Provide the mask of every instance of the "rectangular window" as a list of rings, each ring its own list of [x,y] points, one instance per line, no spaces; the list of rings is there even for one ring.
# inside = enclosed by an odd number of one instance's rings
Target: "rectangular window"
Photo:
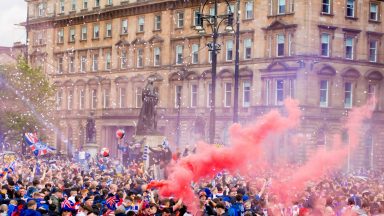
[[[216,8],[213,7],[209,8],[209,14],[210,16],[214,16],[215,14],[215,9]],[[211,18],[209,20],[213,25],[214,20],[215,19]]]
[[[331,0],[322,0],[322,13],[326,14],[330,14],[331,12]]]
[[[183,46],[181,45],[177,45],[176,48],[176,64],[179,65],[183,63]]]
[[[352,83],[348,82],[344,83],[344,108],[352,108]]]
[[[369,61],[372,62],[376,62],[377,60],[377,41],[375,40],[371,40],[373,41],[369,41]]]
[[[69,42],[75,42],[75,28],[70,28],[69,35]]]
[[[225,83],[225,84],[224,88],[225,86],[224,102],[224,107],[230,107],[232,103],[231,104],[232,96],[232,83]]]
[[[143,57],[143,50],[144,49],[141,48],[137,49],[137,67],[142,67],[144,66]]]
[[[71,3],[71,11],[76,11],[76,0],[72,0]]]
[[[326,33],[322,33],[321,36],[321,56],[328,57],[329,57],[329,41],[330,35]]]
[[[63,57],[59,57],[58,60],[58,68],[57,66],[58,70],[57,68],[59,74],[62,74],[64,69],[63,68]]]
[[[193,18],[194,16],[193,22],[193,26],[197,26],[195,25],[200,22],[198,20],[198,15],[197,15],[199,12],[198,8],[196,11],[196,8],[193,12]]]
[[[119,88],[119,108],[125,108],[126,106],[126,89],[124,88]]]
[[[245,19],[253,19],[253,1],[247,1],[245,4],[246,13],[245,14]],[[233,10],[232,12],[234,12]]]
[[[346,11],[346,16],[349,17],[353,17],[351,18],[355,17],[355,0],[347,0]]]
[[[41,45],[45,44],[44,37],[43,33],[42,32],[39,32],[35,33],[35,39],[36,37],[35,44],[40,45]]]
[[[213,53],[212,51],[208,51],[208,62],[211,63],[212,63]]]
[[[183,28],[184,26],[184,12],[178,12],[177,15],[177,28]]]
[[[157,30],[161,30],[161,15],[156,15],[155,18],[155,26],[154,24],[155,28],[153,29]]]
[[[376,3],[370,3],[369,19],[374,21],[378,21],[378,4]]]
[[[97,108],[97,91],[96,89],[92,89],[91,92],[91,109],[93,109],[93,110]]]
[[[40,17],[45,15],[45,4],[43,3],[39,3],[38,6],[38,16],[40,16]]]
[[[64,0],[60,0],[59,6],[60,10],[60,13],[64,13],[65,11],[65,4]]]
[[[100,7],[100,0],[95,0],[95,7]]]
[[[197,84],[192,84],[191,87],[191,107],[196,107],[197,105],[198,97],[197,99],[198,95],[198,88]]]
[[[112,37],[112,24],[111,23],[107,23],[106,26],[106,37]]]
[[[251,96],[250,98],[251,90],[251,84],[250,80],[245,80],[243,83],[243,107],[248,107],[250,106],[250,102]]]
[[[69,67],[69,73],[74,73],[75,71],[75,57],[74,56],[70,56],[69,59],[69,64],[68,69]]]
[[[182,99],[182,86],[178,85],[176,86],[175,87],[175,108],[179,108],[180,105],[181,107]]]
[[[159,47],[155,47],[154,50],[154,66],[159,66],[160,64],[160,49]]]
[[[138,22],[138,32],[144,32],[144,17],[139,17]]]
[[[275,105],[282,105],[284,100],[284,80],[276,80],[276,94]]]
[[[73,90],[69,90],[68,92],[67,99],[67,110],[72,110],[73,100]]]
[[[107,5],[113,5],[113,0],[107,0]]]
[[[110,70],[111,68],[111,52],[109,51],[105,53],[105,70]]]
[[[208,84],[207,93],[207,107],[211,107],[212,97],[212,84],[210,83]]]
[[[127,34],[128,32],[128,20],[127,19],[123,19],[121,22],[121,34]]]
[[[103,92],[103,107],[104,109],[109,108],[109,96],[110,94],[109,89],[104,89]]]
[[[226,61],[232,61],[233,59],[233,42],[232,40],[228,40],[226,43]]]
[[[329,90],[328,84],[328,80],[321,80],[320,83],[320,107],[328,107],[328,88]]]
[[[59,110],[61,109],[62,105],[62,94],[63,94],[62,90],[58,90],[56,94],[56,109]]]
[[[80,72],[86,72],[86,68],[87,58],[86,56],[81,56],[80,59],[81,57]]]
[[[79,109],[82,110],[84,109],[85,99],[85,93],[84,89],[81,89],[79,92]]]
[[[81,40],[87,40],[87,26],[85,25],[86,26],[82,26],[81,35]]]
[[[372,99],[372,98],[376,97],[376,88],[377,88],[375,84],[369,84],[368,87],[367,95],[368,93],[368,99]]]
[[[244,40],[244,59],[251,59],[252,55],[252,40],[249,38],[248,38]]]
[[[121,61],[120,68],[122,69],[126,69],[127,67],[127,52],[126,50],[122,50],[121,55]]]
[[[97,24],[93,26],[93,39],[98,39],[99,37],[99,25]]]
[[[64,41],[64,29],[62,28],[58,30],[58,41],[56,42],[60,43],[63,43]]]
[[[83,9],[87,9],[88,7],[88,0],[83,0]]]
[[[286,12],[286,0],[278,0],[278,14],[285,14]]]
[[[198,64],[199,62],[199,45],[197,44],[192,44],[192,64]]]
[[[285,40],[285,35],[277,35],[277,56],[279,57],[284,56]]]
[[[92,71],[94,72],[98,71],[98,56],[100,55],[96,54],[93,54],[92,59]]]
[[[142,90],[139,86],[137,89],[136,87],[136,108],[141,108],[142,106]]]
[[[353,38],[349,37],[345,39],[345,58],[348,59],[352,60],[353,58]]]
[[[227,6],[227,14],[232,13],[234,14],[235,12],[235,5],[233,4],[229,4],[229,6]],[[246,4],[246,10],[247,8],[247,2]]]

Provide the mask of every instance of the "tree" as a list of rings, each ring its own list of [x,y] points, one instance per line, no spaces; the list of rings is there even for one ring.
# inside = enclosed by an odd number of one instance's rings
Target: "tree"
[[[7,142],[11,145],[11,149],[16,150],[14,147],[21,143],[22,143],[22,135],[26,132],[37,132],[40,138],[47,137],[49,133],[51,133],[54,128],[52,122],[54,122],[53,116],[54,104],[53,98],[55,90],[47,77],[40,68],[31,68],[24,59],[19,58],[16,66],[12,65],[0,66],[0,142]]]

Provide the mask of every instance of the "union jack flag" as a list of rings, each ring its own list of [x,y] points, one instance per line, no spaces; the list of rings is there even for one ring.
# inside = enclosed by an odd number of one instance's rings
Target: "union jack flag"
[[[28,145],[32,145],[38,142],[39,140],[36,133],[25,133],[24,136],[25,140]]]
[[[116,204],[117,204],[119,200],[117,196],[116,195],[109,197],[106,201],[106,205],[109,209],[114,210],[116,210]]]
[[[66,198],[65,199],[62,203],[61,205],[61,209],[64,211],[71,211],[75,210],[75,206],[74,205],[71,201]]]

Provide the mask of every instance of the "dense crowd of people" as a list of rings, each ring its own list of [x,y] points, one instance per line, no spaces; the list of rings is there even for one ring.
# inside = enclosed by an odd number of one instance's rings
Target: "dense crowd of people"
[[[314,184],[310,184],[295,195],[296,199],[284,204],[269,189],[274,182],[266,176],[250,177],[220,173],[213,179],[205,179],[191,184],[200,202],[199,212],[189,212],[182,200],[175,197],[160,197],[156,189],[149,189],[145,186],[154,178],[144,169],[145,165],[142,161],[131,160],[125,166],[118,161],[108,158],[101,160],[89,158],[85,160],[71,160],[62,156],[50,156],[42,158],[18,158],[13,169],[3,169],[0,194],[0,216],[6,215],[10,216],[69,215],[107,215],[174,216],[190,215],[205,216],[229,216],[272,215],[276,216],[327,215],[384,215],[384,175],[380,173],[347,174],[335,173]],[[6,167],[10,164],[2,162],[2,167]],[[162,155],[168,160],[170,155]]]

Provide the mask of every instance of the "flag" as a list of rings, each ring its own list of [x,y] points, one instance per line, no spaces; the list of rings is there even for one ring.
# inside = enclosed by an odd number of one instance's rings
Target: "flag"
[[[29,145],[32,145],[38,142],[39,140],[36,133],[26,133],[24,134],[24,138],[25,142]]]
[[[62,211],[71,211],[75,210],[75,205],[72,203],[74,202],[72,202],[66,198],[65,199],[62,203],[61,206]]]
[[[115,195],[112,196],[108,198],[107,198],[106,202],[106,206],[110,209],[112,210],[116,210],[116,205],[118,202],[118,197]]]
[[[15,168],[15,164],[16,164],[14,160],[12,163],[11,161],[11,163],[8,167],[8,173],[12,174],[13,172],[14,174]]]

